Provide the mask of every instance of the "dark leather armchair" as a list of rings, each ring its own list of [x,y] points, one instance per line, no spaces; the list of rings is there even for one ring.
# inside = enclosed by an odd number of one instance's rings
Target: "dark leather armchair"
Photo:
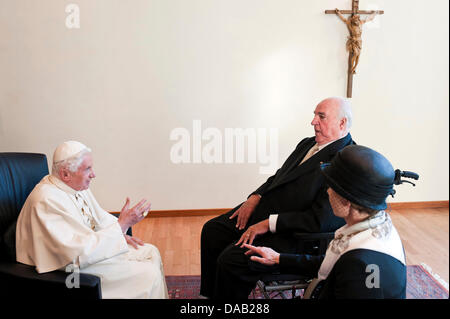
[[[40,298],[65,299],[70,298],[97,299],[102,297],[100,278],[93,275],[79,273],[79,288],[73,288],[69,289],[66,285],[66,280],[69,274],[62,271],[55,271],[38,275],[35,267],[22,264],[16,262],[15,244],[16,222],[24,202],[36,184],[49,172],[46,156],[42,154],[26,153],[0,153],[0,297],[13,298]]]

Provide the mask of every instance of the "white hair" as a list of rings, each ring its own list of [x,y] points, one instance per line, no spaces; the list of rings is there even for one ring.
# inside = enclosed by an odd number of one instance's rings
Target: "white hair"
[[[86,154],[91,153],[91,149],[87,148],[85,148],[76,154],[64,160],[53,163],[52,168],[52,174],[59,178],[59,173],[62,168],[66,169],[73,173],[77,171],[82,163]]]
[[[333,97],[330,99],[335,99],[339,101],[340,110],[339,111],[339,115],[340,119],[345,118],[346,118],[346,129],[349,131],[352,125],[352,109],[351,102],[349,99],[341,97]]]

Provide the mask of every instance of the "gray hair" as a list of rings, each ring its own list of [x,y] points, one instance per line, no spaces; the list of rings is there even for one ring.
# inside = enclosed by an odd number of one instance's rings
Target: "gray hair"
[[[71,172],[73,173],[77,171],[82,163],[86,154],[91,153],[91,149],[87,148],[86,148],[74,155],[64,160],[53,163],[52,168],[52,175],[59,177],[59,173],[62,168],[67,169]]]

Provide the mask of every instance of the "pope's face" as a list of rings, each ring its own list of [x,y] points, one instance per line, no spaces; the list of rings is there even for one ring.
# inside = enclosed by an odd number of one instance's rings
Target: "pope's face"
[[[77,171],[70,173],[70,179],[67,183],[70,187],[77,191],[88,190],[91,180],[96,177],[93,168],[93,161],[91,153],[87,153],[84,157],[82,162]]]

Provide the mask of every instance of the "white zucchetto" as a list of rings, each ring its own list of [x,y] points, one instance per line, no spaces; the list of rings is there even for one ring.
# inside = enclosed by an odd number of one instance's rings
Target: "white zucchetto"
[[[53,156],[53,163],[56,163],[67,159],[71,157],[73,157],[79,153],[84,150],[86,150],[91,151],[88,147],[81,143],[76,141],[66,141],[58,146],[55,150]]]

